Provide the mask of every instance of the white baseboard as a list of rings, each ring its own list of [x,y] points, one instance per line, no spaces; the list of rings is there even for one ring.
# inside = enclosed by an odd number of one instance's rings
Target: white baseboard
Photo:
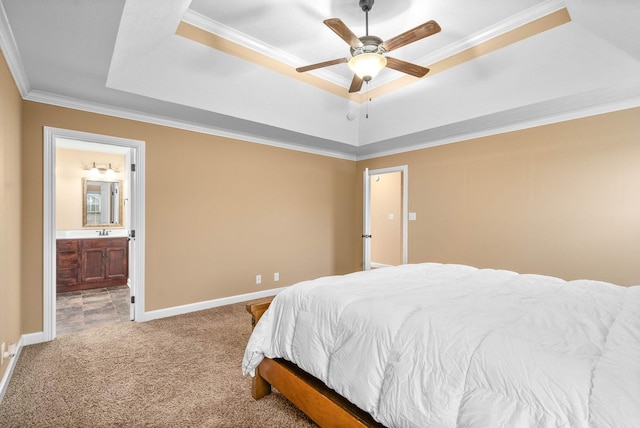
[[[24,347],[25,346],[45,342],[45,337],[44,332],[38,332],[34,333],[26,334],[22,335],[21,341]]]
[[[9,363],[7,369],[4,374],[0,382],[0,403],[2,402],[10,380],[17,363],[19,356],[24,345],[24,334],[17,344],[16,348],[15,355],[9,359]]]
[[[281,288],[273,289],[240,295],[217,299],[179,306],[147,312],[143,313],[143,321],[147,321],[199,311],[221,306],[248,301],[276,295],[287,287],[283,287]]]
[[[370,265],[373,268],[380,268],[391,267],[394,265],[391,265],[380,263],[371,262]]]

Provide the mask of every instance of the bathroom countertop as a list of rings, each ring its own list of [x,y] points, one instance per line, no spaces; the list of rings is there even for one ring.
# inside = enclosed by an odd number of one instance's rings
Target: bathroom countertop
[[[98,235],[104,229],[100,228],[98,229],[68,230],[56,231],[56,239],[73,239],[96,238],[124,237],[128,237],[128,229],[110,229],[105,228],[109,235]]]

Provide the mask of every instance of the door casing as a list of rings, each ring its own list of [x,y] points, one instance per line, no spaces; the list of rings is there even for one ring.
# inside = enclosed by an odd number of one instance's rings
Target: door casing
[[[129,268],[129,275],[131,279],[131,295],[136,297],[133,309],[135,321],[144,321],[144,269],[145,261],[144,257],[145,175],[145,145],[143,141],[50,127],[44,127],[43,218],[43,341],[49,341],[54,339],[56,335],[56,265],[55,261],[56,253],[56,208],[55,204],[56,186],[55,168],[56,164],[56,141],[61,138],[69,140],[118,146],[130,148],[132,155],[129,163],[136,165],[135,172],[129,172],[131,187],[131,213],[129,230],[136,230],[135,237],[131,240],[130,248],[131,254]]]

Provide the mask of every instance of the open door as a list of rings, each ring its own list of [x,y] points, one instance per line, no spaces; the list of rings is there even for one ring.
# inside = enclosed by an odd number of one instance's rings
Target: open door
[[[371,241],[370,202],[371,195],[370,188],[370,177],[368,168],[365,167],[363,181],[363,203],[364,207],[363,214],[363,232],[362,236],[363,240],[363,270],[367,271],[371,269]]]
[[[372,177],[380,177],[386,174],[391,175],[401,174],[401,189],[396,190],[401,194],[401,205],[402,207],[400,215],[401,221],[401,256],[402,264],[408,263],[408,166],[402,166],[374,170],[364,169],[363,178],[363,270],[370,270],[372,267],[372,244],[376,244],[376,248],[385,244],[381,242],[372,242],[373,239],[385,239],[385,234],[380,230],[376,231],[372,223],[372,206],[375,206],[376,201],[372,200],[372,187],[371,183]],[[376,267],[381,267],[386,265],[373,265]],[[389,214],[389,219],[394,218]],[[396,260],[393,264],[398,264]]]

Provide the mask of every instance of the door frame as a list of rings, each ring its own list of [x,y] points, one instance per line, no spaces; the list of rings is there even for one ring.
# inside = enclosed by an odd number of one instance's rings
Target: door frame
[[[372,176],[398,172],[402,172],[402,211],[402,264],[408,264],[408,165],[402,165],[393,167],[371,170],[365,168],[363,175],[363,270],[370,270],[371,266],[371,252],[370,248],[371,230],[371,197],[370,180]]]
[[[131,296],[135,296],[134,311],[134,321],[144,321],[145,257],[145,223],[145,142],[143,141],[45,126],[43,132],[44,155],[43,160],[43,336],[44,341],[53,340],[56,336],[56,169],[56,141],[60,138],[82,142],[119,146],[132,149],[131,163],[136,165],[135,172],[129,171],[131,186],[130,202],[131,210],[129,230],[136,230],[135,238],[130,241],[130,260]]]

